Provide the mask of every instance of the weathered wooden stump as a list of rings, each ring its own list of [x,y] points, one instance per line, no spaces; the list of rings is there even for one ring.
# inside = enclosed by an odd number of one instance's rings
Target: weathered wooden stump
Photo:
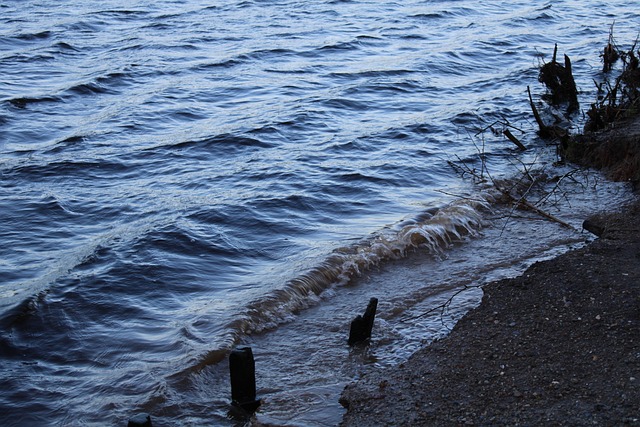
[[[376,298],[371,298],[363,316],[358,315],[351,323],[348,344],[351,346],[359,342],[362,342],[370,339],[377,307],[378,299]]]
[[[229,357],[229,361],[231,384],[232,405],[240,408],[249,413],[255,412],[260,405],[260,399],[256,399],[255,363],[251,347],[241,347],[232,351]]]
[[[579,106],[575,81],[572,72],[572,67],[570,59],[567,55],[564,55],[564,66],[556,61],[557,49],[557,43],[554,49],[552,61],[543,65],[540,70],[539,75],[539,81],[545,84],[550,92],[549,98],[552,104],[556,106],[567,101],[568,105],[567,112],[570,114],[578,110]]]
[[[145,413],[141,413],[136,415],[129,419],[127,427],[152,427],[151,419],[150,415],[149,415]]]

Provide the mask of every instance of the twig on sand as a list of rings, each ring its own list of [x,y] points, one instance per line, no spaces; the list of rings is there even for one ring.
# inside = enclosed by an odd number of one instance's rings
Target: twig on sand
[[[418,319],[423,318],[437,311],[441,310],[441,320],[447,309],[452,303],[455,298],[463,292],[471,289],[475,289],[482,288],[482,285],[471,285],[465,284],[460,288],[455,291],[445,302],[425,312],[415,316],[409,317],[404,319],[405,321],[414,320]]]

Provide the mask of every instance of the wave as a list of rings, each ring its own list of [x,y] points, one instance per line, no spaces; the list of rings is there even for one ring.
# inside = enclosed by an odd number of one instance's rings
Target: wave
[[[397,76],[402,76],[410,74],[416,75],[416,71],[407,69],[369,69],[371,70],[355,71],[345,71],[335,72],[328,74],[332,77],[360,78],[390,77]],[[375,82],[370,84],[376,84]]]
[[[178,149],[192,149],[203,150],[208,152],[222,150],[226,152],[233,150],[240,150],[246,148],[270,148],[271,145],[261,140],[244,136],[226,133],[213,136],[179,142],[175,144],[162,146],[163,148]]]
[[[79,52],[82,50],[70,44],[62,41],[56,42],[53,46],[59,49],[59,51],[63,52],[68,51]]]
[[[212,62],[203,63],[196,66],[191,71],[205,71],[209,69],[222,68],[229,68],[233,67],[242,63],[243,61],[238,58],[226,58],[228,59],[223,59]]]
[[[77,83],[62,89],[57,94],[48,94],[29,96],[23,96],[6,99],[2,101],[15,108],[21,109],[25,109],[33,104],[63,102],[70,97],[79,95],[114,94],[119,86],[123,85],[130,76],[128,73],[121,71],[110,72],[92,79],[87,82]]]
[[[446,11],[442,11],[440,12],[417,13],[410,16],[411,18],[421,20],[425,20],[430,21],[436,19],[440,19],[449,17],[453,16],[453,13]]]
[[[40,277],[20,284],[19,288],[2,288],[2,305],[0,315],[0,328],[5,331],[18,329],[23,322],[27,322],[32,316],[37,314],[40,306],[50,292],[52,284],[58,279],[89,260],[98,252],[103,243],[101,242],[83,247],[76,251],[69,251],[60,258],[59,262],[51,266],[45,274]],[[6,350],[11,349],[7,345]]]
[[[364,111],[369,107],[369,104],[366,102],[353,99],[343,98],[330,98],[321,100],[320,99],[320,104],[328,108],[332,108],[341,111],[345,110]]]
[[[145,217],[111,227],[106,227],[104,231],[93,237],[67,247],[60,245],[48,255],[47,261],[37,260],[42,273],[35,276],[23,277],[14,282],[15,286],[11,285],[0,288],[0,329],[5,330],[19,330],[21,323],[28,321],[32,316],[36,315],[49,294],[57,287],[84,276],[83,270],[88,270],[97,263],[105,263],[112,264],[111,269],[120,268],[123,263],[109,261],[105,261],[105,254],[118,246],[133,246],[141,242],[154,244],[158,247],[167,246],[166,238],[176,239],[176,236],[153,232],[154,229],[171,230],[173,219],[164,217],[154,219]],[[40,212],[47,224],[42,228],[55,240],[47,223],[68,224],[72,221],[87,224],[96,222],[85,213],[76,212],[73,207],[53,196],[47,196],[28,212]],[[123,211],[118,207],[110,207],[96,213],[97,218],[113,216]],[[129,278],[136,275],[136,269],[147,271],[145,265],[127,265],[128,271],[119,276]],[[193,244],[185,234],[174,233],[182,240],[183,248],[193,248]],[[118,277],[117,273],[111,277]]]
[[[105,83],[109,81],[108,76],[103,78],[98,78],[93,81],[88,82],[74,85],[68,88],[65,92],[77,95],[85,95],[104,94],[113,92]]]
[[[15,36],[15,39],[25,41],[30,41],[47,39],[51,37],[53,33],[50,31],[39,31],[41,32],[31,33],[26,33],[20,34]]]
[[[110,161],[103,159],[98,161],[92,160],[74,160],[66,159],[53,162],[39,163],[25,163],[15,164],[10,166],[2,172],[5,177],[22,181],[34,181],[48,177],[73,176],[79,176],[92,178],[109,174],[122,173],[129,171],[130,167],[124,163],[117,161]],[[62,142],[71,143],[77,141],[76,137],[72,137]]]
[[[260,49],[248,52],[240,53],[233,55],[233,56],[203,63],[198,64],[192,68],[192,71],[201,71],[209,69],[222,68],[229,68],[249,62],[254,61],[265,61],[272,57],[276,56],[279,57],[297,54],[294,50],[279,48],[272,48],[270,49]]]
[[[246,305],[244,312],[240,313],[226,325],[227,334],[224,341],[228,347],[214,349],[201,356],[196,362],[182,372],[196,371],[222,360],[227,352],[246,335],[261,333],[275,328],[294,319],[297,313],[318,303],[322,298],[322,294],[335,287],[348,285],[352,279],[385,262],[406,257],[412,250],[423,250],[436,256],[443,256],[446,249],[470,236],[476,235],[482,229],[484,213],[490,210],[491,197],[487,195],[476,199],[462,199],[439,209],[428,210],[410,220],[391,228],[385,229],[353,245],[336,249],[316,266],[287,282],[283,287],[253,301]]]
[[[149,12],[145,10],[140,10],[118,9],[108,9],[104,10],[97,11],[92,13],[92,15],[103,15],[116,17],[121,16],[119,17],[140,16],[148,16]]]
[[[71,97],[79,95],[84,96],[88,95],[117,94],[120,88],[128,85],[133,77],[133,74],[130,67],[124,67],[120,70],[110,71],[106,71],[102,74],[94,77],[88,76],[87,80],[83,82],[76,82],[65,88],[60,91],[62,98]]]
[[[328,43],[316,49],[324,53],[335,51],[341,51],[356,50],[360,48],[359,41],[347,41],[343,42]]]
[[[16,108],[23,109],[27,108],[29,105],[34,104],[52,102],[59,102],[62,98],[55,96],[44,95],[42,96],[24,97],[20,97],[12,98],[5,100],[5,102]]]

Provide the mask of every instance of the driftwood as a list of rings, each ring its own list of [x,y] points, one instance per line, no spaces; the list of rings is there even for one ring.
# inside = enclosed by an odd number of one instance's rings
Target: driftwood
[[[509,128],[512,128],[517,130],[524,134],[524,131],[512,125],[505,119],[503,120],[497,120],[486,126],[478,131],[474,136],[477,136],[489,130],[496,136],[502,134],[521,150],[524,151],[528,148],[514,135]],[[499,124],[503,127],[502,131],[498,130],[495,126]]]
[[[504,129],[503,134],[514,144],[521,150],[524,151],[526,150],[526,147],[511,133],[509,129]]]
[[[571,225],[564,221],[537,207],[529,202],[523,197],[517,197],[513,195],[508,191],[496,185],[496,187],[507,199],[516,204],[517,207],[524,209],[530,210],[548,219],[561,225],[566,228],[575,229]]]
[[[588,219],[584,221],[582,226],[584,230],[585,230],[597,236],[598,237],[602,237],[606,230],[606,227],[595,220],[593,219]]]
[[[614,63],[619,59],[619,55],[613,44],[612,45],[611,41],[604,47],[603,58],[603,72],[606,73],[610,72],[612,68]]]
[[[548,133],[549,132],[548,127],[541,118],[532,98],[531,91],[529,86],[527,86],[527,91],[529,99],[531,109],[535,120],[538,125],[539,129],[539,135],[544,138]]]

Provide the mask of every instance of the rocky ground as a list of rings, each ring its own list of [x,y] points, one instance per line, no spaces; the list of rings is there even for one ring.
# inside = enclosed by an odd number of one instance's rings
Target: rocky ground
[[[447,337],[414,354],[408,362],[396,368],[372,373],[344,390],[341,402],[348,410],[343,420],[342,426],[353,426],[546,425],[580,426],[585,425],[640,425],[640,202],[617,213],[591,219],[591,228],[604,230],[600,238],[586,247],[531,266],[522,276],[486,285],[481,305],[467,314]]]

